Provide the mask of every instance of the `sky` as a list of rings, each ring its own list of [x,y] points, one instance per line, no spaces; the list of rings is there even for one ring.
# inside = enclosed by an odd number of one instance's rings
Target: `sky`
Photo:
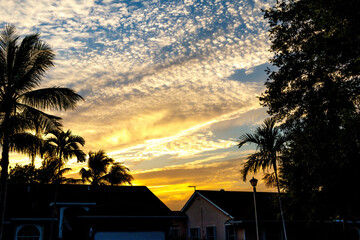
[[[48,71],[40,87],[58,86],[71,88],[78,92],[85,100],[79,103],[75,110],[54,113],[63,118],[64,130],[70,129],[72,133],[84,137],[86,141],[84,152],[103,150],[115,160],[129,167],[134,178],[133,185],[146,185],[173,210],[180,210],[193,192],[193,186],[200,190],[235,190],[251,191],[250,183],[242,181],[239,171],[247,156],[254,151],[255,146],[246,145],[239,150],[237,146],[239,135],[253,132],[267,116],[266,109],[260,106],[258,98],[265,89],[264,84],[267,77],[265,70],[272,67],[268,60],[272,57],[268,35],[268,25],[261,10],[274,6],[275,0],[199,0],[153,1],[131,0],[126,1],[112,0],[95,1],[91,0],[65,0],[61,1],[39,0],[0,0],[0,28],[9,23],[14,24],[21,36],[39,31],[42,40],[49,44],[56,53],[55,67]],[[87,163],[78,163],[73,159],[66,164],[73,169],[69,176],[78,177],[77,173]],[[26,164],[30,160],[23,156],[11,154],[11,164]],[[260,180],[258,190],[270,192]],[[41,159],[37,159],[36,165],[41,165]]]

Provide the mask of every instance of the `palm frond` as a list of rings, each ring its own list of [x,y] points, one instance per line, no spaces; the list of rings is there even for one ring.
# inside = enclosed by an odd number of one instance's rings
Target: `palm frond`
[[[36,136],[32,134],[28,133],[16,133],[11,136],[10,143],[10,150],[13,151],[20,153],[26,154],[30,156],[33,156],[33,154],[40,154],[40,148],[42,144],[42,140],[40,139]]]
[[[54,136],[50,136],[52,137],[48,137],[46,138],[46,142],[49,142],[47,143],[54,145],[52,146],[56,146],[58,141],[58,139]],[[45,135],[47,135],[46,133]]]
[[[275,172],[271,172],[273,173],[265,173],[264,177],[263,178],[264,183],[265,181],[265,186],[268,187],[275,187],[277,183],[276,180]]]
[[[11,133],[15,133],[24,132],[32,129],[32,122],[28,119],[20,115],[11,115],[9,118],[9,120],[5,122],[3,121],[0,126],[0,132],[3,133],[5,129],[6,130]]]
[[[91,171],[84,168],[82,168],[79,172],[82,179],[85,184],[86,181],[90,181],[92,175]]]
[[[38,40],[39,42],[39,34],[30,34],[32,35],[25,36],[16,50],[14,59],[13,64],[12,72],[17,74],[13,76],[12,81],[14,85],[14,86],[17,90],[21,90],[22,86],[21,82],[22,76],[26,75],[27,70],[32,68],[33,63],[32,59],[32,55],[34,55],[34,45]],[[30,78],[27,82],[33,87],[29,88],[31,89],[39,85],[39,80],[38,78],[34,79]]]
[[[112,185],[117,185],[125,183],[127,183],[130,185],[132,185],[133,176],[129,173],[130,169],[125,166],[121,163],[117,163],[119,162],[113,164],[108,174],[103,177],[107,180],[105,181],[109,182]]]
[[[23,66],[25,67],[24,72],[20,75],[16,85],[19,94],[24,92],[29,91],[40,85],[40,83],[45,73],[49,68],[53,66],[53,61],[55,57],[55,54],[47,44],[39,40],[35,41],[29,48],[28,56],[27,62],[24,62]]]
[[[264,156],[259,152],[258,152],[248,156],[247,160],[243,165],[242,169],[240,171],[241,174],[244,182],[245,180],[246,182],[247,176],[250,173],[255,173],[259,171],[259,170],[263,165],[264,160]]]
[[[0,35],[0,47],[1,51],[6,51],[8,43],[16,41],[19,37],[16,33],[16,29],[14,25],[8,24],[7,24],[1,32]]]
[[[19,105],[19,106],[22,110],[20,114],[23,118],[27,119],[32,121],[33,125],[33,129],[37,130],[36,131],[40,130],[43,132],[47,132],[54,129],[58,129],[62,126],[61,121],[60,123],[61,118],[53,115],[47,114],[41,111],[26,105]]]
[[[247,161],[243,165],[243,167],[240,172],[241,172],[244,181],[246,181],[246,178],[249,173],[255,173],[260,170],[265,171],[272,167],[276,172],[276,165],[278,158],[277,156],[284,146],[286,139],[281,133],[279,128],[275,126],[276,124],[276,118],[267,118],[260,127],[257,127],[254,134],[243,134],[239,139],[240,141],[237,147],[241,148],[245,143],[252,143],[256,144],[256,152],[248,156]]]
[[[44,140],[43,143],[43,145],[41,149],[40,155],[42,158],[51,157],[56,157],[56,146],[55,146],[47,141],[48,140]]]
[[[84,146],[85,144],[85,139],[82,137],[78,135],[73,135],[72,136],[71,131],[68,136],[67,141],[70,144],[67,144],[73,148],[78,148],[78,145],[77,144],[81,144],[79,145]],[[76,143],[76,144],[75,146],[74,143]]]
[[[32,91],[24,93],[20,97],[23,103],[35,108],[55,110],[63,110],[74,109],[78,101],[83,100],[83,98],[72,90],[67,88],[52,87],[50,88],[45,88]]]
[[[4,87],[9,86],[9,80],[11,77],[11,73],[13,60],[15,56],[15,54],[17,43],[19,37],[16,33],[16,28],[12,25],[6,25],[0,35],[0,54],[1,58],[0,59],[1,80],[0,84]],[[2,94],[4,94],[3,91]]]
[[[81,150],[79,150],[75,152],[75,155],[78,162],[85,162],[86,160],[86,154]]]
[[[86,158],[86,154],[81,150],[79,149],[68,149],[64,151],[63,152],[63,160],[65,160],[65,161],[74,157],[76,157],[77,161],[80,162],[85,162]]]
[[[260,140],[258,136],[254,134],[252,134],[246,133],[239,137],[239,141],[240,141],[238,145],[238,148],[240,148],[246,143],[253,143],[258,145],[260,144]]]

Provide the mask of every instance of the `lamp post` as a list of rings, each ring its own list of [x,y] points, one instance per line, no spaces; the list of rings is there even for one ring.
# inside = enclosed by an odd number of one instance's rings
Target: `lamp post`
[[[257,236],[257,240],[259,240],[259,234],[258,223],[257,214],[256,197],[256,187],[258,180],[253,177],[250,181],[250,183],[253,187],[253,195],[254,203],[255,215],[256,231]]]

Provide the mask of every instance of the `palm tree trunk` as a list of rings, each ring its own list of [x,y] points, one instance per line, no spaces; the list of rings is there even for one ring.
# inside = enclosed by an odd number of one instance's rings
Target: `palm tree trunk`
[[[61,164],[62,162],[61,157],[62,159],[62,153],[60,150],[59,156],[59,160],[58,173],[57,182],[55,184],[55,190],[54,203],[52,211],[52,217],[50,231],[50,239],[52,240],[53,238],[54,227],[55,223],[54,220],[56,213],[56,207],[58,196],[60,181]]]
[[[287,235],[285,223],[283,210],[281,198],[280,194],[280,190],[278,177],[277,172],[276,161],[273,166],[275,172],[276,184],[277,184],[278,196],[280,210],[282,221],[283,231],[285,240],[287,240]]]
[[[36,146],[32,148],[31,157],[31,166],[35,167],[35,159],[37,154],[37,150],[39,150],[36,148],[40,148],[40,154],[42,150],[42,145],[38,146]],[[42,140],[42,132],[38,122],[35,121],[34,123],[35,129],[35,135],[37,138]]]
[[[4,239],[3,238],[3,234],[5,218],[6,203],[7,191],[8,170],[9,160],[9,133],[5,129],[4,133],[2,149],[1,170],[1,174],[0,185],[1,189],[0,194],[0,240]],[[5,119],[4,122],[6,122]]]

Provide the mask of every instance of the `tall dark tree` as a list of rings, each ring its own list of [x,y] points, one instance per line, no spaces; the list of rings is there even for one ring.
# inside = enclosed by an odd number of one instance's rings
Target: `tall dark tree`
[[[353,0],[346,1],[340,0],[282,0],[277,2],[276,6],[265,11],[265,18],[269,20],[270,28],[271,49],[275,55],[270,61],[277,67],[275,71],[270,72],[266,85],[267,89],[260,99],[265,107],[269,107],[269,113],[284,121],[283,129],[290,140],[287,150],[283,155],[285,159],[280,175],[283,179],[284,187],[289,194],[291,206],[289,210],[310,213],[308,217],[349,218],[359,200],[360,181],[356,174],[360,171],[360,136],[359,132],[360,94],[360,20],[359,1]],[[324,204],[316,204],[325,198]]]
[[[339,124],[341,113],[359,107],[359,99],[360,85],[359,80],[360,66],[359,55],[360,49],[359,10],[359,3],[355,0],[344,1],[340,0],[302,0],[298,1],[288,0],[281,0],[275,7],[265,11],[265,17],[270,21],[270,38],[272,42],[271,49],[275,56],[270,60],[278,69],[270,74],[266,85],[267,89],[265,93],[260,99],[264,105],[269,107],[270,114],[287,119],[287,124],[296,121],[305,116],[318,116],[330,120],[332,124]]]
[[[278,196],[281,216],[282,220],[285,239],[287,239],[286,229],[285,224],[283,211],[281,199],[280,194],[280,186],[278,178],[278,165],[282,163],[279,155],[283,149],[286,141],[279,128],[275,126],[276,122],[275,118],[267,118],[261,126],[257,128],[254,134],[247,133],[243,135],[239,138],[240,141],[237,147],[241,148],[244,144],[249,143],[255,144],[258,151],[248,156],[248,160],[244,163],[241,172],[244,181],[246,181],[247,176],[250,172],[255,173],[261,170],[265,171],[271,168],[274,170],[275,180],[278,192]]]
[[[44,42],[40,40],[40,34],[35,34],[27,35],[21,41],[16,32],[14,26],[8,25],[0,32],[0,110],[1,124],[0,128],[2,152],[1,168],[0,221],[0,239],[2,239],[4,217],[5,211],[5,198],[7,190],[8,169],[9,161],[9,152],[12,150],[18,150],[18,142],[24,142],[19,140],[26,131],[35,128],[34,122],[42,128],[49,129],[59,126],[59,118],[45,113],[42,110],[62,110],[73,109],[78,101],[82,99],[80,95],[76,94],[72,89],[55,87],[38,89],[46,71],[52,66],[55,55],[51,48]],[[25,150],[24,145],[19,149]]]

